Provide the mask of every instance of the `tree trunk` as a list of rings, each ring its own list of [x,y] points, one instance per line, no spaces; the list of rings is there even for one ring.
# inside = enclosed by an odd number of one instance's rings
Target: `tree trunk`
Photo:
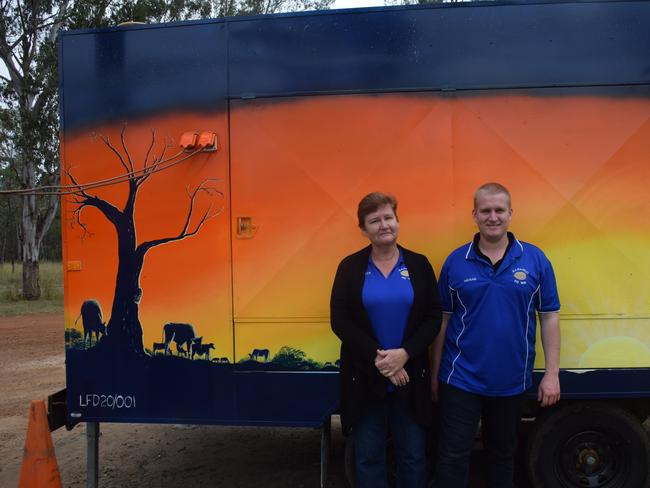
[[[38,260],[34,261],[30,260],[23,260],[22,280],[23,284],[22,294],[25,300],[36,300],[40,298],[41,292],[39,280],[39,264]]]
[[[142,291],[139,285],[139,280],[143,265],[143,258],[136,253],[135,244],[135,227],[132,217],[128,216],[124,221],[116,223],[116,228],[118,236],[118,251],[119,261],[111,316],[107,326],[107,335],[102,341],[102,347],[114,353],[130,356],[145,356],[142,327],[139,319],[139,307]]]
[[[139,320],[139,304],[141,293],[138,283],[141,269],[132,265],[133,260],[129,260],[131,265],[125,264],[124,260],[120,260],[111,315],[107,328],[106,347],[110,349],[118,350],[126,355],[141,356],[145,354],[143,340],[143,333],[141,324]]]
[[[37,223],[34,214],[36,211],[36,197],[32,195],[23,197],[22,220],[22,238],[23,286],[23,299],[28,300],[36,300],[40,298],[41,293],[39,275],[39,249],[37,237]]]

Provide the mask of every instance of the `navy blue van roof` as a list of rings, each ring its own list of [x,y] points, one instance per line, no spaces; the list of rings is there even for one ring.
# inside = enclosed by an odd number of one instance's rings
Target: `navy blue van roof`
[[[228,98],[282,97],[300,95],[415,91],[490,90],[569,87],[605,87],[625,85],[650,86],[650,1],[627,1],[470,3],[323,11],[121,27],[63,33],[60,39],[61,122],[68,128],[180,108],[214,110],[223,109]]]

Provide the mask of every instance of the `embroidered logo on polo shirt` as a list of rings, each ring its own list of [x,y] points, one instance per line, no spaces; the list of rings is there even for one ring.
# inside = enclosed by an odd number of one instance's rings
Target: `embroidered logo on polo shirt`
[[[526,285],[526,281],[529,275],[529,273],[526,269],[522,268],[516,268],[512,270],[513,274],[514,282],[517,284]]]
[[[410,276],[408,270],[409,269],[403,268],[399,270],[399,272],[401,277],[406,280],[410,280]]]

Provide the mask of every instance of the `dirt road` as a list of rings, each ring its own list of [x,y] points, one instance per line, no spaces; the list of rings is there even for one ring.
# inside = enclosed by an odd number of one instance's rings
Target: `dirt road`
[[[263,485],[270,488],[303,487],[317,487],[319,482],[320,432],[313,429],[218,427],[206,426],[123,424],[102,424],[100,446],[100,483],[101,488],[158,487],[251,487]],[[0,318],[0,369],[3,373],[3,381],[0,387],[0,487],[17,487],[30,399],[44,399],[50,394],[65,387],[65,378],[62,316],[57,313],[6,318]],[[69,432],[62,428],[52,433],[63,486],[68,487],[86,486],[86,449],[85,426],[81,424]],[[343,439],[336,421],[333,428],[330,482],[332,488],[345,487],[342,461]]]

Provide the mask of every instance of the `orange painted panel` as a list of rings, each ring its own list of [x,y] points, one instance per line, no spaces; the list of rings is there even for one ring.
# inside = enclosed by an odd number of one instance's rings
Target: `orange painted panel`
[[[563,351],[563,367],[598,367],[594,354],[584,356],[593,343],[606,338],[628,337],[650,353],[650,328],[638,326],[650,317],[649,286],[650,258],[646,250],[650,247],[650,166],[650,100],[629,97],[504,94],[429,95],[420,94],[308,97],[278,100],[249,100],[233,102],[231,116],[233,216],[251,216],[258,230],[252,239],[233,239],[235,322],[260,323],[286,318],[296,322],[306,318],[327,323],[329,291],[338,260],[366,244],[357,227],[355,212],[358,200],[369,191],[388,191],[398,196],[402,245],[427,254],[438,271],[449,251],[469,240],[475,231],[471,218],[472,196],[476,187],[488,181],[500,181],[512,191],[514,212],[512,229],[520,239],[538,244],[553,261],[561,294],[565,337]],[[609,316],[623,317],[603,338],[602,329],[594,320]],[[237,341],[240,352],[256,345]],[[324,342],[335,340],[330,336],[321,336]],[[246,337],[254,337],[249,324]]]
[[[186,160],[154,174],[139,188],[135,204],[136,243],[180,235],[190,213],[190,195],[201,184],[210,191],[202,191],[197,195],[186,233],[194,230],[207,212],[210,216],[196,234],[151,248],[146,254],[140,278],[141,298],[139,316],[143,328],[145,348],[151,349],[153,342],[162,342],[162,325],[167,322],[191,323],[205,343],[213,342],[217,348],[212,355],[233,359],[233,345],[230,261],[230,211],[227,122],[225,114],[178,113],[167,116],[101,127],[66,135],[63,147],[64,184],[73,184],[69,174],[80,184],[116,177],[126,172],[115,152],[103,141],[105,137],[127,163],[130,154],[136,171],[143,169],[155,130],[154,142],[147,162],[150,168],[155,157],[160,159],[163,154],[168,158],[178,153],[181,134],[187,131],[204,130],[216,132],[219,146],[216,152],[197,153]],[[90,298],[100,301],[106,322],[110,316],[115,287],[118,262],[118,242],[115,228],[103,214],[95,208],[88,206],[75,213],[79,206],[74,195],[63,199],[64,262],[77,262],[82,265],[80,271],[65,271],[65,328],[74,327],[82,302]],[[89,194],[108,202],[120,210],[124,208],[128,191],[128,182],[88,190]],[[125,144],[121,143],[120,134],[123,128]],[[175,161],[188,156],[183,152]]]

